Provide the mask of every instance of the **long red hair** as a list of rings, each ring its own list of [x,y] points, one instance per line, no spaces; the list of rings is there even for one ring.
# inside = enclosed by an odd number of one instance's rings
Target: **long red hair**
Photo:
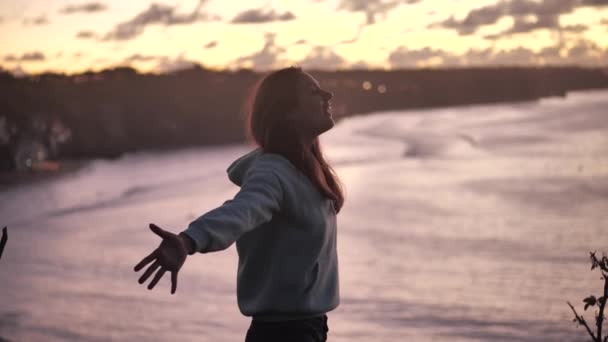
[[[285,119],[285,115],[298,105],[297,89],[298,77],[302,71],[300,67],[288,67],[270,73],[258,81],[254,87],[246,104],[245,113],[245,128],[248,141],[260,147],[266,152],[279,154],[286,158],[297,168],[326,196],[334,201],[334,207],[338,213],[342,207],[344,202],[343,188],[335,171],[324,158],[318,136],[314,140],[311,146],[306,146],[297,127]]]

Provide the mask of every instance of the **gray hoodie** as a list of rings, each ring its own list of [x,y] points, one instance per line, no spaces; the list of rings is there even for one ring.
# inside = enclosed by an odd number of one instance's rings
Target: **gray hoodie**
[[[259,147],[232,162],[227,170],[228,178],[241,188],[233,199],[225,201],[221,206],[209,211],[190,223],[184,232],[194,240],[197,252],[204,253],[227,249],[235,240],[239,258],[237,280],[237,297],[241,314],[263,320],[285,320],[321,315],[336,308],[339,302],[338,262],[336,248],[336,212],[332,201],[321,193],[306,176],[287,159],[279,154],[265,153]]]

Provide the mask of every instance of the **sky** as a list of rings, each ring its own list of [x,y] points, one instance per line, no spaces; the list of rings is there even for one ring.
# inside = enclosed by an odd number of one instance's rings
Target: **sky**
[[[207,68],[220,69],[252,68],[263,71],[291,65],[312,69],[346,69],[359,68],[382,69],[511,65],[559,65],[608,66],[608,0],[316,0],[248,1],[224,0],[93,0],[0,0],[0,67],[15,73],[61,72],[71,74],[129,65],[142,72],[162,73],[188,67],[195,63]]]

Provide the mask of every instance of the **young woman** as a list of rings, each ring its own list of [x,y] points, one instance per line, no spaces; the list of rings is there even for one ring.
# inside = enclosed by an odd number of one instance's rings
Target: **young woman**
[[[147,289],[152,289],[167,270],[171,273],[172,294],[176,292],[178,272],[188,255],[218,251],[228,248],[235,240],[239,258],[237,284],[237,296],[240,312],[252,318],[245,342],[262,342],[283,341],[298,342],[327,341],[327,313],[339,305],[338,263],[336,249],[336,215],[342,207],[344,200],[342,187],[334,171],[324,158],[318,136],[334,126],[329,104],[332,94],[322,89],[313,77],[296,66],[271,72],[257,84],[246,118],[247,137],[257,145],[255,149],[235,160],[227,169],[228,178],[241,188],[235,197],[191,222],[187,229],[176,235],[150,223],[151,230],[163,239],[159,247],[135,266],[135,272],[153,262],[139,279],[139,283],[144,283],[154,271],[158,270]]]

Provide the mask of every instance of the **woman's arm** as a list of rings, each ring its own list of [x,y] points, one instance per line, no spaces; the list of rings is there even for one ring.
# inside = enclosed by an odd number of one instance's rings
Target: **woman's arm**
[[[190,223],[187,229],[181,232],[191,238],[194,243],[194,251],[204,253],[222,250],[227,248],[243,234],[270,220],[274,214],[280,210],[283,199],[283,190],[279,179],[274,170],[276,166],[271,164],[270,160],[258,159],[253,164],[244,177],[240,190],[233,199],[224,202],[221,206],[209,211]]]
[[[193,254],[198,251],[202,253],[220,250],[227,248],[241,235],[270,220],[275,212],[280,210],[283,197],[283,191],[279,180],[268,161],[259,160],[254,163],[245,176],[240,190],[233,199],[225,201],[223,205],[206,213],[190,223],[186,230],[176,235],[159,227],[154,224],[150,224],[150,229],[162,239],[161,245],[140,261],[134,268],[136,272],[151,263],[139,280],[140,284],[146,281],[154,272],[158,270],[147,288],[151,290],[168,270],[171,274],[171,294],[175,293],[177,286],[178,272],[184,263],[188,254]]]
[[[190,255],[194,254],[196,252],[195,247],[195,243],[193,239],[189,236],[183,232],[182,232],[178,235],[182,241],[183,245],[185,246],[188,253]]]

